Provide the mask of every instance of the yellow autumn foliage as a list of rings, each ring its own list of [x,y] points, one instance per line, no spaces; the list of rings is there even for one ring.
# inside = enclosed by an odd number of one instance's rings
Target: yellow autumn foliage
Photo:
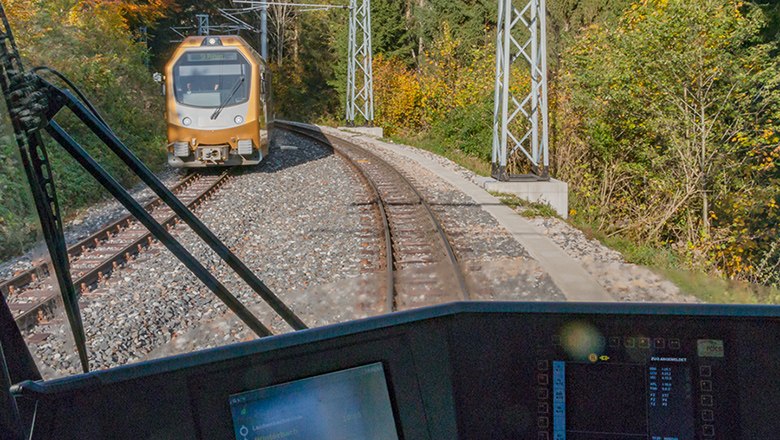
[[[449,25],[445,22],[442,26],[442,36],[434,42],[430,51],[425,53],[418,69],[409,68],[400,61],[379,56],[374,59],[374,79],[376,110],[376,122],[391,132],[416,132],[430,128],[432,124],[445,118],[451,110],[474,105],[492,95],[494,84],[495,55],[491,46],[473,47],[466,57],[462,56],[462,42],[454,38]]]

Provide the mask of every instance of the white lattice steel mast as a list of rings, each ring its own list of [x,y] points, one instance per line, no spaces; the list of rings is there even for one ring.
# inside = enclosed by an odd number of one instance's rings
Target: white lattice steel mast
[[[210,35],[210,31],[209,14],[196,14],[198,34],[196,35],[202,36],[206,36]]]
[[[499,0],[497,43],[492,171],[494,178],[504,181],[515,179],[534,179],[545,180],[549,178],[549,152],[547,82],[546,11],[545,0]],[[531,83],[528,95],[516,97],[511,90],[511,80],[512,66],[519,58],[530,67]],[[522,9],[516,8],[514,3],[527,2]],[[532,174],[521,175],[517,173],[529,168]]]
[[[374,118],[373,76],[372,59],[371,26],[371,12],[370,0],[350,0],[347,89],[346,106],[346,120],[348,125],[354,126],[358,117],[369,126],[373,126]]]

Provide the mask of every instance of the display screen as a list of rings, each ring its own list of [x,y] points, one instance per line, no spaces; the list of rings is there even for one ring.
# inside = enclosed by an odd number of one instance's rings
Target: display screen
[[[301,439],[336,440],[398,440],[384,369],[381,362],[364,366],[299,380],[230,396],[229,400],[236,439],[240,440]]]
[[[563,328],[561,337],[553,338],[554,354],[548,359],[540,360],[537,367],[538,383],[550,387],[539,394],[540,436],[554,440],[696,440],[699,433],[708,438],[726,438],[727,426],[718,427],[718,416],[722,401],[719,395],[728,389],[724,374],[726,355],[725,339],[695,338],[604,335],[595,327],[579,324]]]
[[[587,363],[554,361],[552,367],[553,397],[553,440],[596,440],[609,439],[622,440],[641,439],[664,440],[694,440],[694,415],[692,382],[689,361],[683,357],[653,357],[646,364],[632,363]]]

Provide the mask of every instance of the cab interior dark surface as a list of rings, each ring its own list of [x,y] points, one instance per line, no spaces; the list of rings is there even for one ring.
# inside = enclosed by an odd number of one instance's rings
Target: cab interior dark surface
[[[399,439],[466,439],[553,438],[563,432],[568,439],[595,439],[604,432],[630,439],[640,434],[670,438],[737,439],[772,438],[780,429],[771,409],[780,396],[776,366],[780,359],[780,321],[777,310],[771,307],[521,303],[454,303],[310,330],[43,383],[27,382],[15,389],[27,418],[36,417],[34,438],[240,438],[231,409],[230,397],[253,391],[267,392],[268,387],[377,364],[381,366]],[[300,418],[261,424],[257,436],[314,429],[320,413],[306,413]],[[262,431],[262,426],[275,426],[271,431]]]

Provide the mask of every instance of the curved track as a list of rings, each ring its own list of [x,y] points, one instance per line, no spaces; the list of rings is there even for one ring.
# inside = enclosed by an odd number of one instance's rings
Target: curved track
[[[136,255],[153,242],[152,234],[129,214],[111,223],[68,249],[68,255],[75,286],[84,294],[88,292],[106,278],[112,270],[130,262]],[[55,281],[49,277],[50,272],[49,263],[45,261],[7,281],[0,284],[0,294],[5,295],[16,322],[20,329],[27,330],[46,320],[61,299]],[[211,195],[226,182],[229,176],[228,171],[217,174],[192,173],[170,190],[186,205],[191,208],[195,207]],[[144,207],[161,224],[167,227],[175,225],[180,219],[157,197]]]
[[[398,310],[468,299],[469,293],[466,280],[446,233],[429,205],[408,178],[389,163],[375,154],[349,141],[322,133],[316,127],[293,123],[276,121],[277,128],[299,134],[326,146],[345,159],[359,174],[371,190],[383,225],[387,273],[387,310]]]

